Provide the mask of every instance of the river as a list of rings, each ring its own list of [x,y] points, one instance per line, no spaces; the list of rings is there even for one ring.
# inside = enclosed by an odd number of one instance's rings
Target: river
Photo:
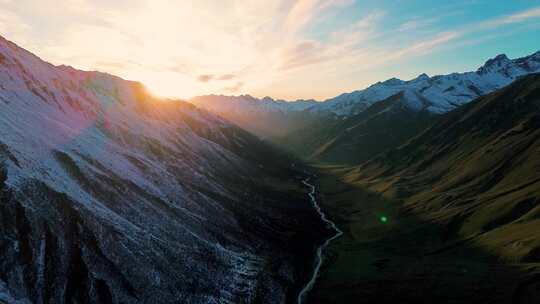
[[[317,188],[312,184],[309,183],[310,178],[307,178],[301,182],[310,188],[310,192],[308,194],[313,205],[316,210],[319,214],[322,220],[326,223],[328,227],[335,231],[334,235],[326,239],[324,243],[317,248],[313,273],[310,279],[301,291],[298,296],[297,303],[302,304],[306,299],[308,294],[313,287],[317,279],[321,266],[323,262],[323,252],[326,247],[334,240],[338,238],[343,235],[343,232],[338,228],[334,222],[328,219],[326,215],[322,210],[320,206],[317,201],[315,193]]]

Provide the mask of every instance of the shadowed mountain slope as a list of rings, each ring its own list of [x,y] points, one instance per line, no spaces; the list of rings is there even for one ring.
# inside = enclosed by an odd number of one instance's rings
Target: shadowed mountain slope
[[[530,229],[540,230],[539,214],[540,178],[540,75],[536,74],[523,78],[512,85],[477,100],[444,116],[434,125],[405,145],[381,155],[356,169],[352,176],[366,177],[370,188],[389,196],[404,199],[408,208],[440,213],[441,219],[460,218],[453,226],[464,236],[478,235],[477,241],[496,250],[502,256],[515,261],[540,261],[540,235],[529,235]]]
[[[311,299],[315,303],[356,303],[360,301],[383,303],[537,303],[540,297],[540,75],[536,74],[522,78],[511,85],[442,116],[430,127],[399,148],[392,149],[355,168],[322,168],[321,184],[323,205],[346,235],[332,245],[328,251],[329,260]]]

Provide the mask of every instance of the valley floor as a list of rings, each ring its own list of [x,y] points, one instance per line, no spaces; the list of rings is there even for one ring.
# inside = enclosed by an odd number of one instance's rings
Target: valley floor
[[[384,198],[376,193],[366,191],[362,185],[347,183],[342,177],[344,170],[337,167],[322,167],[319,181],[322,208],[345,234],[330,244],[325,253],[326,261],[316,285],[310,295],[309,303],[540,303],[540,263],[514,263],[504,261],[475,244],[472,240],[452,235],[452,221],[446,225],[435,224],[421,214],[403,211],[401,201]]]

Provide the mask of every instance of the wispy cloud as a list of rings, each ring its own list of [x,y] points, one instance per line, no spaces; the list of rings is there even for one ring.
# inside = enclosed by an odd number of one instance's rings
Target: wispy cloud
[[[344,28],[331,32],[327,40],[308,40],[300,41],[283,50],[281,70],[285,70],[296,69],[311,65],[338,61],[346,56],[349,56],[360,48],[362,48],[362,43],[365,42],[375,34],[378,23],[384,16],[385,12],[378,10],[367,14],[365,18],[360,19]]]
[[[287,33],[298,33],[303,28],[309,24],[313,19],[329,9],[351,5],[355,1],[347,0],[296,0],[288,11],[284,24],[284,28]]]
[[[426,40],[420,41],[404,48],[391,52],[389,56],[385,57],[385,60],[394,60],[409,56],[418,56],[423,55],[432,51],[436,48],[446,44],[460,37],[461,34],[458,32],[444,32],[438,34],[431,38]]]
[[[486,21],[479,24],[479,28],[485,29],[486,28],[494,28],[505,25],[523,22],[531,19],[540,18],[540,7],[533,8],[523,11],[517,13]]]
[[[238,82],[232,86],[226,87],[224,89],[225,92],[233,94],[238,93],[243,86],[245,84],[242,82]]]
[[[232,74],[217,75],[209,74],[202,74],[197,77],[198,81],[203,82],[217,81],[227,81],[236,78],[236,76]]]
[[[20,39],[20,43],[29,43],[28,34],[31,28],[22,18],[15,13],[11,11],[4,8],[0,8],[0,32],[7,36],[7,38],[12,37],[16,37]],[[10,3],[9,1],[3,0],[5,5]]]
[[[436,18],[426,18],[416,17],[402,23],[398,28],[397,31],[400,32],[404,32],[413,31],[426,28],[434,24],[438,19]]]
[[[216,1],[120,0],[116,1],[58,0],[26,1],[0,0],[0,33],[28,48],[42,57],[57,64],[64,63],[87,69],[97,69],[117,74],[126,78],[142,81],[160,94],[183,97],[209,93],[251,93],[257,95],[272,95],[279,98],[326,97],[343,91],[345,81],[357,88],[370,81],[369,75],[390,64],[402,64],[413,58],[466,43],[471,44],[485,37],[496,35],[495,30],[540,18],[540,6],[514,13],[451,26],[441,23],[446,15],[457,9],[466,11],[478,7],[478,3],[462,2],[435,6],[424,11],[404,12],[383,3],[377,9],[369,8],[362,0],[240,0]],[[63,14],[56,13],[60,2]],[[371,73],[354,73],[359,70]]]

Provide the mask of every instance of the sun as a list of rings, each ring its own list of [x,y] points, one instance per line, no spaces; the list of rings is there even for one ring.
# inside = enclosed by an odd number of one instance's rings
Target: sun
[[[129,78],[142,82],[150,93],[154,96],[163,98],[186,99],[199,95],[201,91],[200,85],[188,77],[176,73],[164,72],[152,72],[144,71],[144,73],[132,73]]]

